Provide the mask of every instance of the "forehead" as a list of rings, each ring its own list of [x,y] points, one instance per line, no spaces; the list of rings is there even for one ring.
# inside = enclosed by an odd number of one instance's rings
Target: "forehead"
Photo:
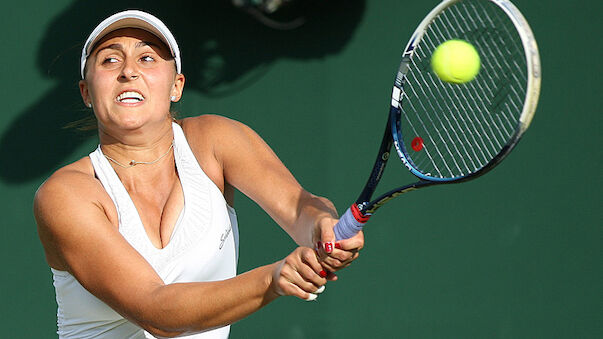
[[[90,54],[94,54],[96,50],[105,45],[110,44],[130,41],[135,43],[138,42],[146,42],[154,48],[159,48],[160,50],[169,54],[169,49],[164,42],[152,33],[142,29],[134,28],[123,28],[111,32],[102,37],[94,46]]]

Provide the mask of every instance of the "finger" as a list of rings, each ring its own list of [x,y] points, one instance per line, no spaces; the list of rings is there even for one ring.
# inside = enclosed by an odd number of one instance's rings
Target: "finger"
[[[358,257],[357,252],[364,247],[364,236],[362,232],[360,232],[350,239],[345,239],[332,243],[325,243],[319,242],[317,245],[318,249],[317,252],[322,263],[326,262],[329,266],[337,268],[354,260]],[[338,260],[339,262],[327,259],[328,257]]]
[[[333,272],[328,272],[328,274],[326,278],[329,281],[334,281],[338,280],[338,276]]]
[[[341,262],[328,258],[320,262],[324,270],[327,274],[327,280],[329,272],[333,272],[338,271],[340,266],[341,266]]]
[[[326,243],[318,242],[317,245],[317,253],[320,259],[324,260],[327,257],[331,257],[343,262],[348,260],[354,256],[357,251],[362,248],[363,244],[363,239],[347,239],[337,242]]]
[[[313,301],[317,299],[318,295],[314,293],[309,293],[307,298],[305,298],[305,301]]]
[[[339,260],[331,257],[327,257],[323,259],[321,259],[321,264],[324,269],[328,272],[334,272],[340,269],[343,265],[343,263]]]
[[[317,290],[327,282],[326,278],[327,274],[321,266],[321,270],[323,273],[324,277],[314,271],[311,267],[306,265],[298,268],[298,273],[302,281],[299,285],[301,288],[308,292],[313,293]]]
[[[331,253],[335,247],[336,238],[333,230],[334,226],[335,220],[332,221],[333,224],[327,224],[323,225],[320,229],[320,238],[317,247],[319,257],[323,257]]]
[[[359,254],[358,251],[354,253],[346,253],[345,256],[349,258],[344,260],[340,260],[336,258],[331,257],[327,257],[321,260],[321,265],[329,272],[334,272],[340,270],[349,266],[352,262],[358,258]]]
[[[305,292],[309,293],[313,293],[318,290],[320,286],[326,284],[326,279],[321,277],[308,266],[302,264],[298,267],[290,267],[284,268],[281,272],[281,276],[287,281],[295,285]]]
[[[340,245],[335,242],[328,242],[326,243],[320,242],[316,245],[318,246],[316,251],[318,258],[322,264],[326,262],[330,265],[335,265],[336,267],[338,261],[344,261],[350,258],[352,254],[346,254],[346,252],[338,249]]]
[[[316,299],[317,295],[313,293],[309,293],[303,290],[293,283],[288,281],[282,280],[279,287],[283,292],[284,295],[288,295],[297,297],[303,300],[311,301]]]
[[[351,263],[359,257],[359,252],[346,252],[345,255],[346,258],[340,261],[342,265],[347,265]]]
[[[332,253],[328,254],[328,257],[338,260],[341,262],[344,262],[349,260],[359,251],[355,250],[344,250],[335,249]]]
[[[344,239],[340,240],[337,242],[338,246],[339,249],[349,251],[362,249],[364,245],[364,236],[362,231],[358,233],[353,237],[348,239]]]
[[[318,258],[316,252],[308,249],[302,253],[302,261],[307,265],[313,270],[315,274],[318,274],[319,278],[323,279],[317,279],[317,277],[313,275],[311,277],[307,277],[316,284],[320,285],[324,285],[327,281],[323,278],[326,278],[329,272],[325,271]]]

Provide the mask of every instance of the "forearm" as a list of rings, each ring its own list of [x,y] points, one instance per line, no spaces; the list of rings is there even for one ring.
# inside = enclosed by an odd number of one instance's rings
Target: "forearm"
[[[148,331],[161,336],[172,336],[187,333],[193,333],[227,325],[235,322],[258,310],[276,298],[277,294],[271,290],[273,264],[258,268],[227,280],[214,282],[196,283],[181,283],[167,285],[157,288],[148,304],[146,314],[136,319],[137,323]]]

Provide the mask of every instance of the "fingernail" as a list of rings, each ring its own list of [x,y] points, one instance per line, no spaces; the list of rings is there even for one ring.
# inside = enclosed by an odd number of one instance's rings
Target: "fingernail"
[[[331,253],[333,250],[333,243],[331,242],[326,242],[328,243],[324,243],[324,248],[327,253]]]
[[[316,250],[320,249],[322,246],[322,244],[319,240],[316,244]]]
[[[340,243],[335,243],[335,248],[337,249],[341,249],[341,247]]]
[[[319,272],[319,275],[324,278],[328,275],[327,274],[326,271],[323,270]]]
[[[321,293],[325,290],[325,286],[324,285],[320,287],[315,291],[315,294],[319,294]]]
[[[307,301],[312,301],[316,300],[318,296],[316,295],[318,294],[310,293],[309,294],[308,298],[304,299]]]

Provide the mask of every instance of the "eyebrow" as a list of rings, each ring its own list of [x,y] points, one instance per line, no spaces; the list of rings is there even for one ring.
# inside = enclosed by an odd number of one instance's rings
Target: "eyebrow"
[[[103,50],[108,49],[112,49],[122,51],[124,50],[123,45],[118,43],[114,43],[98,49],[94,54],[97,55]],[[154,47],[161,49],[161,47],[157,44],[153,42],[149,41],[140,41],[136,43],[135,48],[139,48],[147,46]]]

